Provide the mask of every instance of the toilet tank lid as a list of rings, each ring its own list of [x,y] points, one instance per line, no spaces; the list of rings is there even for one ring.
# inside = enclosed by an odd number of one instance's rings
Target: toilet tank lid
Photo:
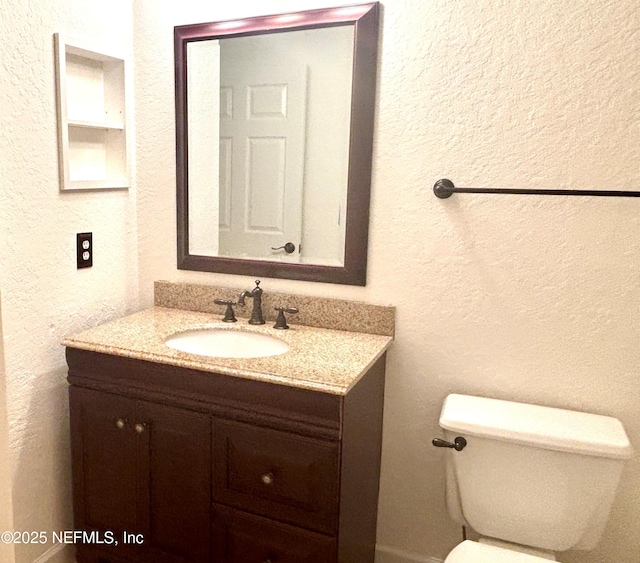
[[[440,418],[440,426],[444,429],[467,435],[479,436],[559,451],[563,451],[610,458],[627,459],[632,456],[633,450],[622,424],[617,418],[537,405],[457,394],[451,394],[445,399]]]

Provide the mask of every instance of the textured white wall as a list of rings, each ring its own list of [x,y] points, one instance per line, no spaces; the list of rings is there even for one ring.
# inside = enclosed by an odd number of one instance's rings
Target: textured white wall
[[[13,530],[13,508],[11,496],[11,466],[9,458],[8,445],[8,431],[6,405],[6,382],[4,364],[4,352],[2,338],[1,293],[0,296],[0,530]],[[11,563],[14,561],[14,550],[13,545],[9,544],[0,543],[0,561]]]
[[[52,531],[70,529],[70,476],[66,368],[61,340],[68,334],[124,314],[136,308],[138,290],[135,191],[59,193],[53,40],[53,32],[121,46],[126,51],[132,51],[132,1],[120,0],[86,2],[82,0],[3,0],[0,22],[0,110],[0,275],[5,368],[8,432],[13,504],[13,523],[16,530]],[[75,270],[75,233],[92,230],[95,250],[94,265],[91,269]],[[16,562],[31,563],[52,545],[16,546]]]
[[[460,185],[639,189],[640,149],[639,115],[640,5],[636,0],[582,0],[573,3],[458,0],[385,0],[381,33],[368,282],[365,289],[282,280],[263,280],[265,291],[287,291],[397,305],[397,342],[389,354],[378,540],[381,549],[442,558],[458,540],[459,532],[448,518],[443,504],[443,453],[430,447],[443,397],[453,391],[522,400],[613,415],[622,419],[638,453],[626,468],[614,510],[601,545],[593,552],[564,554],[565,563],[609,563],[640,560],[640,539],[632,532],[640,516],[640,399],[636,391],[640,361],[640,200],[470,195],[439,201],[430,192],[435,179],[448,176]],[[178,3],[137,0],[134,5],[140,281],[142,303],[152,304],[152,283],[156,278],[250,288],[251,278],[179,271],[175,268],[175,168],[172,29],[174,25],[340,4],[335,0],[246,0],[222,5],[188,0]]]

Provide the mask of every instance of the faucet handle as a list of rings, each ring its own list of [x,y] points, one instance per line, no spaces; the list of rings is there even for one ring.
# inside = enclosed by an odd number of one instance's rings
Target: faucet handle
[[[237,304],[236,302],[229,300],[215,299],[214,303],[218,305],[226,305],[226,308],[224,316],[222,320],[224,322],[236,322],[237,320],[234,313],[233,306]]]
[[[275,323],[273,328],[278,329],[288,329],[289,327],[287,324],[286,319],[284,315],[285,311],[288,314],[295,314],[299,312],[298,308],[290,307],[275,307],[274,309],[279,312]]]

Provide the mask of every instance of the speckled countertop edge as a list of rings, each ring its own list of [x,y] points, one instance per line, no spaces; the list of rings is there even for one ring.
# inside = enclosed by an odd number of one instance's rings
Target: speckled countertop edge
[[[153,307],[68,337],[62,342],[64,346],[228,375],[339,395],[345,395],[390,346],[393,340],[390,336],[386,336],[304,326],[290,324],[290,330],[276,331],[270,324],[259,326],[248,325],[244,319],[230,325],[220,321],[218,315],[161,307]],[[290,346],[289,351],[277,356],[254,358],[224,358],[196,355],[169,348],[164,341],[169,336],[195,327],[204,327],[240,330],[265,334],[279,338]]]

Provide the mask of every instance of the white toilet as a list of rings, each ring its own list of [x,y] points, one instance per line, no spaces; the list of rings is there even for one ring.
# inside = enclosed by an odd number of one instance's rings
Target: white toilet
[[[464,395],[452,394],[445,399],[439,424],[444,430],[445,440],[434,439],[434,445],[448,447],[446,492],[448,509],[454,520],[475,530],[482,537],[478,542],[465,540],[451,551],[444,563],[540,563],[555,559],[554,553],[571,549],[589,550],[595,547],[606,524],[625,460],[632,456],[632,448],[621,422],[616,418],[540,406]]]

